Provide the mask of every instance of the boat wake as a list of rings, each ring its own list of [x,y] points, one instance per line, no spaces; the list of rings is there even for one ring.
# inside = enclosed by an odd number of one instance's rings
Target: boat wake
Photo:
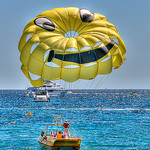
[[[97,110],[110,111],[143,111],[141,110],[146,111],[150,111],[150,109],[144,108],[140,109],[142,108],[61,108],[57,109],[57,108],[54,110]],[[46,109],[48,109],[47,107]]]
[[[82,111],[87,110],[96,110],[111,111],[150,111],[150,109],[148,108],[98,108],[100,107],[92,108],[62,108],[48,107],[45,107],[41,108],[38,109],[42,110],[62,110],[66,111],[67,110],[72,110],[70,111],[75,110],[79,110],[81,111],[84,110]],[[5,108],[6,111],[7,110],[29,110],[30,109],[31,111],[39,108],[21,108],[15,107],[16,108],[12,107],[14,108]],[[4,109],[4,108],[0,108],[0,109]]]

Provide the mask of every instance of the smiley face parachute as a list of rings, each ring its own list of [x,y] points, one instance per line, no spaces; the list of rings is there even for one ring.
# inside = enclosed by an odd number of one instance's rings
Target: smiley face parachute
[[[43,12],[36,17],[28,23],[23,32],[23,34],[19,42],[20,60],[22,64],[21,68],[26,77],[30,80],[31,84],[36,87],[42,86],[47,80],[56,80],[61,79],[67,82],[73,82],[79,79],[89,80],[93,79],[98,75],[102,75],[111,74],[112,68],[117,69],[121,66],[125,59],[124,55],[126,51],[125,45],[118,32],[115,26],[107,21],[106,17],[97,13],[93,13],[86,9],[82,9],[71,7],[66,8],[57,8]],[[34,80],[31,78],[31,74],[37,75],[38,79]]]

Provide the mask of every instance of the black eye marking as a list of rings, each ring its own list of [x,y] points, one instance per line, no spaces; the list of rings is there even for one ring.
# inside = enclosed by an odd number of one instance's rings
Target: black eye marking
[[[91,22],[94,18],[94,14],[90,11],[86,9],[79,9],[79,11],[80,17],[83,22]]]
[[[39,17],[41,18],[37,18],[34,20],[34,24],[46,30],[50,31],[54,31],[55,30],[55,26],[52,20],[49,19],[45,17]]]
[[[48,57],[48,62],[51,62],[54,56],[54,50],[51,50]]]

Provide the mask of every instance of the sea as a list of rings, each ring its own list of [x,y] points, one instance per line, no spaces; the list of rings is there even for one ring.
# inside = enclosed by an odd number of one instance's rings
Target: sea
[[[43,150],[37,141],[40,135],[42,130],[45,130],[47,124],[52,123],[55,116],[61,114],[63,123],[66,119],[71,125],[69,130],[74,130],[77,136],[82,138],[81,146],[80,150],[150,150],[150,89],[100,89],[98,90],[72,90],[72,94],[71,92],[65,94],[64,97],[50,97],[50,102],[34,102],[33,97],[26,97],[26,90],[0,90],[0,150]],[[26,116],[29,111],[31,112],[31,116]]]

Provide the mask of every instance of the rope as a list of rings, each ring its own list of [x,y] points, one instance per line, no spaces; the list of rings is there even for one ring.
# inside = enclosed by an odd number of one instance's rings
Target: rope
[[[100,79],[101,82],[98,83],[96,88],[98,88],[98,90],[105,81],[106,81],[109,76],[109,73],[105,78],[104,80],[104,75],[101,81]],[[103,81],[102,82],[102,80],[103,80]]]
[[[89,88],[90,90],[95,80],[95,77],[94,80],[90,80],[93,81],[90,86]]]
[[[101,84],[103,79],[104,79],[104,75],[103,78],[102,76],[96,85],[96,90],[100,84],[100,82]]]

